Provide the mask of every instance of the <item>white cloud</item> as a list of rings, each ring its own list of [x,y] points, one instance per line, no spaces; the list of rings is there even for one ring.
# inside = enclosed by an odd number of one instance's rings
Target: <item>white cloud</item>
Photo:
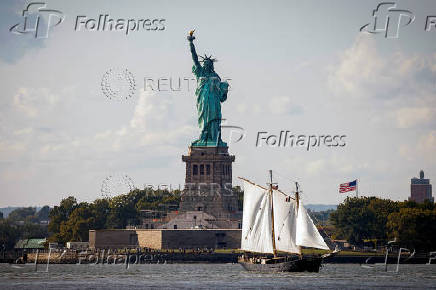
[[[299,114],[303,112],[303,107],[295,102],[291,97],[287,96],[274,96],[262,99],[261,102],[245,101],[241,101],[236,107],[236,111],[240,114],[244,114],[248,113],[257,115],[266,113],[276,115],[284,115]]]
[[[432,160],[436,159],[436,130],[434,130],[421,137],[418,143],[418,148],[425,156],[434,159]]]
[[[293,101],[290,96],[276,96],[278,97],[273,97],[269,100],[268,105],[269,109],[272,114],[280,115],[289,114],[295,114],[300,113],[303,111],[302,107],[294,102]]]
[[[14,134],[17,135],[28,135],[32,133],[33,133],[33,128],[29,127],[27,127],[22,129],[16,130],[15,129]]]
[[[425,124],[433,119],[435,115],[435,111],[433,108],[425,107],[420,107],[410,108],[401,108],[396,111],[396,123],[399,128],[409,128],[421,125],[421,124]]]
[[[369,86],[386,81],[386,77],[380,74],[385,66],[385,60],[378,55],[375,46],[375,40],[369,36],[360,34],[356,39],[351,48],[350,48],[344,52],[338,65],[334,67],[329,79],[330,87],[336,92],[349,94],[348,97],[354,98],[358,96],[367,96],[366,92]]]
[[[21,153],[25,152],[26,147],[27,147],[25,143],[17,141],[4,141],[0,142],[0,158],[4,161],[8,159],[11,155],[16,155],[13,153]]]
[[[154,95],[149,91],[141,91],[137,104],[136,104],[133,117],[130,122],[130,126],[133,128],[140,129],[145,129],[146,127],[146,115],[151,114],[154,108],[152,103],[153,97]]]
[[[28,117],[35,118],[39,114],[44,111],[50,110],[55,106],[59,99],[57,95],[53,93],[47,88],[22,88],[24,87],[18,89],[16,93],[13,97],[13,106],[19,111],[25,113]]]
[[[328,82],[329,87],[336,97],[336,101],[343,106],[352,106],[353,115],[360,111],[370,118],[369,122],[384,126],[402,128],[411,128],[431,124],[436,121],[436,88],[435,84],[436,72],[434,68],[436,61],[436,55],[408,55],[400,51],[382,55],[378,50],[374,38],[370,35],[360,34],[349,49],[343,52],[338,62],[333,66],[329,68],[330,72]]]
[[[313,161],[307,163],[306,168],[306,172],[311,175],[316,175],[320,173],[324,168],[325,170],[325,164],[326,164],[325,160],[321,159]]]
[[[401,157],[409,161],[416,161],[421,162],[425,161],[430,163],[436,161],[436,130],[432,130],[427,133],[423,134],[420,136],[410,144],[404,144],[400,145],[398,150]]]

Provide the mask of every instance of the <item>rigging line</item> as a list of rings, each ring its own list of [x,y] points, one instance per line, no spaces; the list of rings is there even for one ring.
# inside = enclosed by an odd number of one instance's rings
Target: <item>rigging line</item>
[[[327,232],[324,228],[324,227],[319,221],[313,214],[314,213],[310,214],[308,211],[310,217],[315,220],[320,227],[321,230],[325,233],[326,237],[328,237],[332,243],[338,246],[338,244],[332,240],[331,236],[329,236]]]
[[[275,170],[273,171],[275,175],[277,175],[283,179],[287,182],[290,182],[292,184],[296,182],[297,182],[297,181],[289,177],[286,177],[282,175],[276,171]],[[302,197],[301,193],[303,193],[304,192],[300,190],[299,193],[300,193],[300,198]],[[290,192],[295,193],[295,191],[291,190],[290,191]]]
[[[252,182],[249,180],[242,177],[237,177],[237,178],[245,181],[251,184],[259,187],[265,190],[269,190],[268,189],[264,187],[254,183],[255,182]]]
[[[294,200],[296,199],[294,198],[293,197],[278,189],[273,189],[273,191],[276,191],[280,193],[286,197],[291,199]]]
[[[286,177],[282,175],[276,171],[274,171],[276,170],[272,171],[280,177],[288,181],[289,181],[290,179],[291,183],[295,183],[297,181],[289,177]]]
[[[249,180],[242,177],[237,177],[237,178],[245,181],[251,184],[259,187],[265,190],[269,190],[268,189]],[[278,189],[273,189],[287,197],[292,198],[290,199],[296,200],[293,197]]]
[[[278,240],[280,237],[280,235],[285,225],[285,223],[290,216],[291,212],[289,210],[288,213],[285,219],[284,219],[278,235],[277,236]]]

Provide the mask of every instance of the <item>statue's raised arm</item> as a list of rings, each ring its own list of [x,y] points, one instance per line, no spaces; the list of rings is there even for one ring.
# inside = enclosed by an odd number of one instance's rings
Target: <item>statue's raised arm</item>
[[[194,64],[196,65],[194,66],[200,67],[200,62],[199,64],[198,56],[196,52],[195,47],[193,43],[194,38],[195,40],[195,36],[193,36],[193,34],[195,30],[191,30],[187,38],[189,42],[190,46],[190,48]]]

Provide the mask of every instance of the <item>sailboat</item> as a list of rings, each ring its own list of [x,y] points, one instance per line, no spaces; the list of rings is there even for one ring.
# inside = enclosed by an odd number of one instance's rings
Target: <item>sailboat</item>
[[[296,182],[296,191],[294,197],[282,192],[272,181],[272,173],[270,169],[270,182],[268,188],[256,184],[244,178],[238,177],[243,181],[244,193],[241,249],[245,253],[237,260],[247,271],[270,272],[318,272],[324,257],[331,255],[337,251],[321,256],[303,256],[300,247],[306,247],[330,250],[300,200],[298,184]],[[278,256],[278,252],[283,253]]]

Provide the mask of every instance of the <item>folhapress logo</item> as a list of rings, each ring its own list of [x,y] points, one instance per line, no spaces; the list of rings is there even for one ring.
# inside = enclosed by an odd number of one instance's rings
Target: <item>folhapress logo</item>
[[[61,11],[51,9],[47,9],[47,4],[40,2],[30,3],[22,13],[23,18],[21,22],[11,27],[10,30],[12,33],[21,34],[33,34],[35,38],[48,38],[49,32],[50,29],[58,25],[64,21],[64,17]]]
[[[360,31],[364,31],[375,34],[380,33],[384,33],[386,38],[399,38],[399,31],[401,26],[406,26],[410,24],[414,21],[415,17],[411,11],[407,10],[396,9],[396,3],[392,2],[384,2],[379,4],[375,10],[373,10],[373,17],[372,22],[366,24],[360,28]]]

